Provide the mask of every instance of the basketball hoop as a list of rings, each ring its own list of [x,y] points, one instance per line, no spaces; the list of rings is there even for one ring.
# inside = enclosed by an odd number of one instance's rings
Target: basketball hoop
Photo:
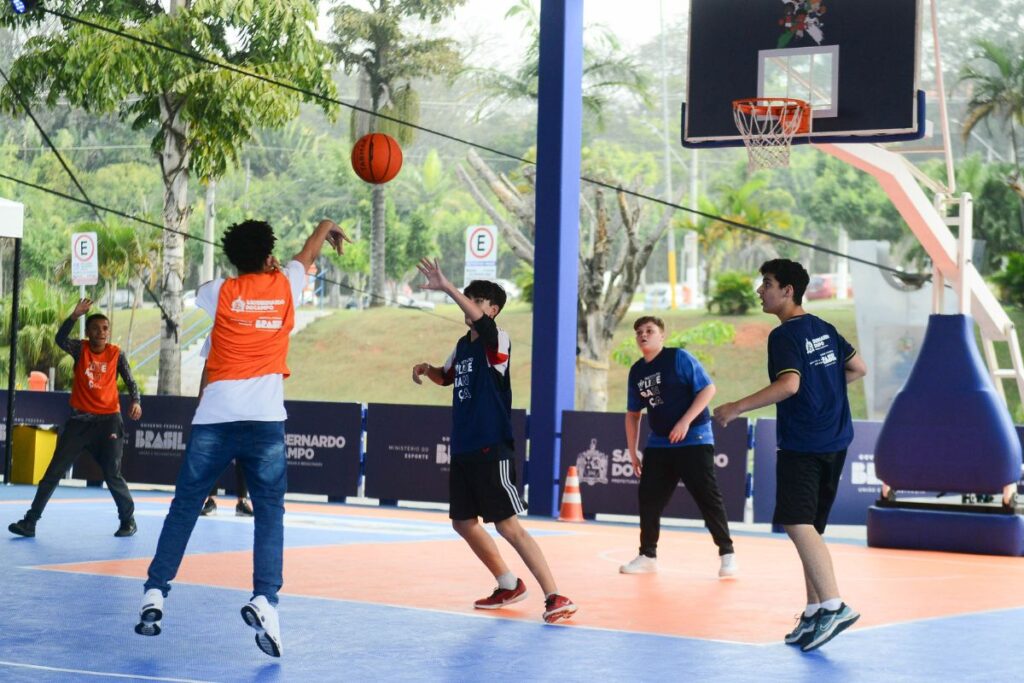
[[[808,102],[790,98],[752,98],[733,101],[734,120],[748,151],[750,171],[766,168],[788,167],[791,143],[796,134],[808,134],[811,129],[811,110]]]

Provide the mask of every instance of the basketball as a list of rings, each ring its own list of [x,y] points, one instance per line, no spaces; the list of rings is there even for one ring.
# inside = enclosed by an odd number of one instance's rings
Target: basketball
[[[379,133],[371,133],[359,139],[355,144],[352,151],[351,160],[352,166],[356,174],[363,180],[369,183],[378,184],[386,183],[394,178],[401,169],[403,158],[401,148],[395,139],[385,134]]]

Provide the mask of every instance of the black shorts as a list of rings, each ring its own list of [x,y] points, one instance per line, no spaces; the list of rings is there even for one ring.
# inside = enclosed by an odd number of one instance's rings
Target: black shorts
[[[773,524],[784,525],[812,524],[819,533],[824,533],[831,508],[835,500],[846,457],[846,450],[826,453],[810,453],[781,450],[777,451],[776,478],[776,504],[773,520]]]
[[[483,460],[461,459],[457,456],[452,458],[449,473],[449,494],[450,502],[449,517],[453,520],[467,520],[482,517],[485,522],[499,522],[515,515],[525,513],[526,509],[518,494],[515,462],[511,457],[498,460]]]

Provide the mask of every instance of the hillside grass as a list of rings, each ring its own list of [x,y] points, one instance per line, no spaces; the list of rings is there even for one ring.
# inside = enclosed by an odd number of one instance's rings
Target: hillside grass
[[[451,401],[451,389],[436,386],[428,381],[421,386],[411,381],[411,367],[422,360],[438,366],[443,363],[466,328],[461,312],[455,305],[442,305],[432,312],[393,308],[341,311],[315,321],[293,339],[288,360],[292,374],[286,383],[286,397],[290,399],[352,402],[445,405]],[[670,333],[714,319],[734,325],[737,339],[731,345],[706,349],[712,360],[708,368],[718,388],[715,404],[750,394],[767,384],[766,340],[770,330],[778,324],[777,318],[758,312],[742,316],[714,316],[702,311],[660,311]],[[532,343],[532,310],[522,303],[512,303],[497,317],[498,324],[508,332],[512,341],[512,363],[513,405],[518,408],[529,408]],[[834,324],[843,336],[857,347],[853,302],[810,302],[806,309]],[[625,411],[627,367],[610,363],[608,411]],[[854,417],[866,416],[863,383],[854,383],[849,394]],[[643,313],[630,313],[617,328],[614,344],[633,337],[632,321]],[[774,408],[765,408],[752,415],[774,415]]]

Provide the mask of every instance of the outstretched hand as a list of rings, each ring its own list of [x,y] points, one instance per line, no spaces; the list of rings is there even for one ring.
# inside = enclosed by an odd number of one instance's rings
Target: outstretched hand
[[[440,291],[445,291],[450,284],[441,269],[436,259],[432,260],[427,258],[422,258],[417,265],[418,271],[426,278],[426,282],[418,286],[422,289]]]
[[[93,302],[90,298],[81,298],[72,312],[72,317],[76,319],[87,313],[92,306]]]
[[[343,246],[345,242],[353,243],[353,240],[346,234],[342,228],[330,220],[331,226],[325,238],[328,243],[339,255],[343,254]]]

